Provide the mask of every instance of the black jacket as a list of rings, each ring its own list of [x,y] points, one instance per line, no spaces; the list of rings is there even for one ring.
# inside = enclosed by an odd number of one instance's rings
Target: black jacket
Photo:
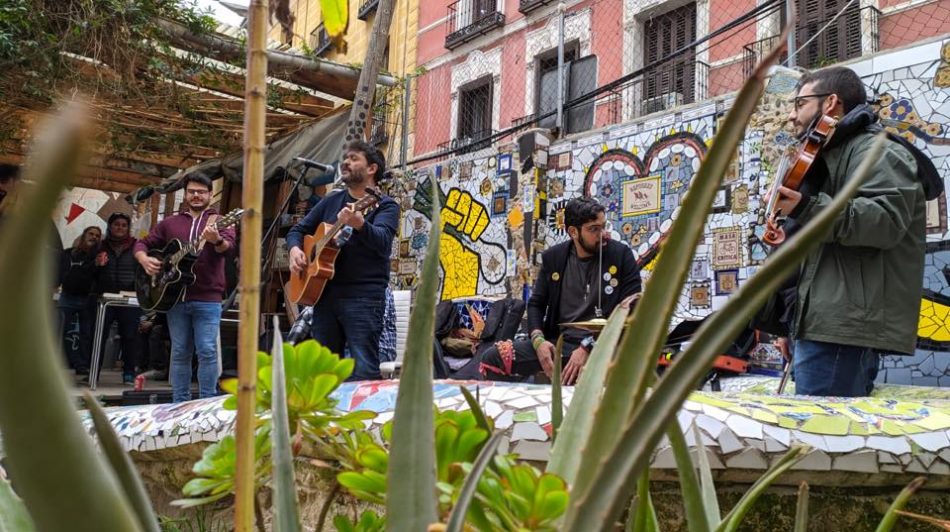
[[[554,246],[543,252],[541,266],[527,308],[528,325],[529,331],[541,329],[548,340],[553,341],[557,338],[560,332],[559,326],[561,322],[559,313],[562,282],[572,240]],[[604,317],[608,317],[616,306],[625,298],[641,291],[641,282],[640,271],[630,248],[618,242],[609,241],[604,249],[600,279],[607,273],[619,282],[609,295],[603,289],[609,286],[609,281],[604,281],[603,288],[600,288]]]
[[[77,296],[86,296],[93,292],[98,270],[95,265],[96,248],[85,253],[79,252],[74,255],[72,247],[62,251],[59,263],[59,282],[62,287],[62,293]]]
[[[99,251],[107,252],[108,262],[99,269],[97,293],[117,293],[121,291],[135,291],[135,286],[134,282],[136,269],[138,265],[133,253],[134,242],[118,254],[108,242],[104,242]]]

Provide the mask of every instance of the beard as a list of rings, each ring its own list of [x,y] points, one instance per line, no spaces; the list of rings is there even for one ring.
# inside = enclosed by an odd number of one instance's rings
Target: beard
[[[342,173],[341,178],[342,182],[346,185],[358,185],[364,183],[366,179],[365,171],[356,171],[352,169]]]
[[[202,201],[194,201],[189,203],[189,207],[193,210],[198,211],[203,211],[209,207],[211,201],[206,201],[200,200]]]
[[[599,252],[600,249],[603,245],[603,240],[599,238],[592,242],[588,242],[585,238],[581,237],[578,240],[579,244],[584,251],[591,254],[595,254]]]

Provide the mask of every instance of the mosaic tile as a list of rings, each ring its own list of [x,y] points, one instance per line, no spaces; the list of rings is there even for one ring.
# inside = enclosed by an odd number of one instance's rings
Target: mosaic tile
[[[495,428],[498,430],[505,430],[512,426],[513,420],[514,411],[510,410],[505,410],[495,421]]]
[[[780,453],[785,451],[789,448],[780,442],[766,435],[765,440],[765,451],[769,453]]]
[[[482,408],[484,409],[485,415],[492,418],[496,418],[504,409],[496,402],[492,401],[486,401]]]
[[[532,398],[523,396],[515,399],[511,400],[505,402],[506,406],[510,408],[521,409],[537,406],[539,403]]]
[[[548,437],[547,433],[541,428],[539,424],[532,422],[516,422],[513,427],[512,434],[510,438],[512,442],[524,440],[546,441]]]
[[[814,450],[807,454],[804,458],[794,465],[791,469],[798,470],[829,471],[831,470],[832,462],[831,458],[824,452],[820,450]]]
[[[661,449],[655,454],[651,463],[651,468],[658,469],[675,469],[677,468],[674,454],[672,448],[666,447]]]
[[[698,414],[695,421],[697,425],[711,437],[715,439],[718,438],[721,432],[726,426],[724,423],[714,418],[704,414]]]
[[[915,459],[919,460],[922,466],[929,469],[933,463],[937,460],[937,455],[929,453],[919,453],[915,455]]]
[[[762,427],[765,434],[773,438],[784,446],[790,445],[791,433],[789,430],[783,428],[766,425]]]
[[[865,447],[865,439],[857,436],[835,436],[827,435],[823,437],[828,446],[827,451],[834,453],[848,453],[856,450]]]
[[[905,471],[909,473],[927,473],[929,472],[926,467],[925,467],[915,458],[910,461],[910,463],[905,467]]]
[[[866,439],[866,444],[868,448],[886,451],[896,455],[907,453],[911,451],[910,445],[905,438],[897,437],[871,436]]]
[[[727,459],[725,464],[728,468],[749,469],[768,469],[768,464],[764,457],[762,452],[757,449],[748,448],[737,455]]]
[[[537,422],[538,420],[536,413],[533,409],[529,411],[519,411],[514,413],[513,419],[516,423],[519,422]]]
[[[519,456],[522,460],[539,461],[547,461],[550,455],[551,443],[542,441],[517,441],[511,451]]]
[[[722,454],[726,455],[740,450],[744,448],[744,446],[730,429],[723,429],[717,439]]]
[[[896,464],[900,462],[896,459],[893,455],[889,453],[879,451],[877,452],[878,458],[878,462],[881,464]]]
[[[950,465],[940,462],[934,462],[929,468],[929,473],[933,475],[950,475]]]
[[[880,471],[890,473],[902,473],[905,471],[901,465],[885,464],[880,466]]]
[[[947,435],[941,432],[932,432],[934,433],[918,434],[908,436],[918,445],[922,448],[928,451],[935,452],[945,448],[950,447],[950,441],[947,436]]]
[[[537,422],[542,425],[544,425],[551,422],[552,415],[551,412],[551,408],[548,406],[539,406],[536,410],[537,418]]]
[[[827,450],[827,444],[823,436],[796,430],[792,430],[792,434],[797,441],[807,444],[817,449],[823,450]]]
[[[707,460],[711,469],[714,470],[725,469],[726,466],[724,465],[719,456],[710,449],[707,449],[706,452],[707,456]],[[698,449],[690,449],[691,459],[694,463],[698,463]]]
[[[834,465],[833,470],[850,471],[866,473],[875,473],[879,472],[876,451],[863,451],[836,457],[834,460]]]
[[[726,424],[734,431],[736,435],[740,437],[762,439],[762,425],[761,423],[745,417],[734,415],[725,420]]]

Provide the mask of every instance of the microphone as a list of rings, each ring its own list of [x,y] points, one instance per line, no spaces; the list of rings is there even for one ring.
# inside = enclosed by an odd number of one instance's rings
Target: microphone
[[[326,164],[314,161],[301,157],[296,157],[292,160],[300,162],[304,166],[310,168],[314,168],[326,173],[335,173],[336,170],[334,165],[330,164]]]

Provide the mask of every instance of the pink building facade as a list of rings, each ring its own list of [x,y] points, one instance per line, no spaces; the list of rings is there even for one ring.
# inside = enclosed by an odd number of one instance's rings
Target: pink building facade
[[[564,100],[569,101],[596,88],[604,88],[592,101],[565,114],[565,133],[577,133],[624,122],[727,94],[739,88],[755,60],[776,43],[785,18],[783,1],[756,4],[753,0],[671,0],[664,2],[645,0],[584,0],[563,2],[565,58]],[[502,133],[556,107],[556,67],[559,30],[558,4],[549,0],[421,0],[418,39],[418,63],[423,69],[414,86],[415,115],[410,160],[458,147],[514,138]],[[796,30],[796,64],[813,68],[915,43],[949,32],[950,0],[797,0],[801,14]],[[541,127],[553,126],[554,116],[541,121]],[[677,51],[681,52],[675,59],[657,63]]]

